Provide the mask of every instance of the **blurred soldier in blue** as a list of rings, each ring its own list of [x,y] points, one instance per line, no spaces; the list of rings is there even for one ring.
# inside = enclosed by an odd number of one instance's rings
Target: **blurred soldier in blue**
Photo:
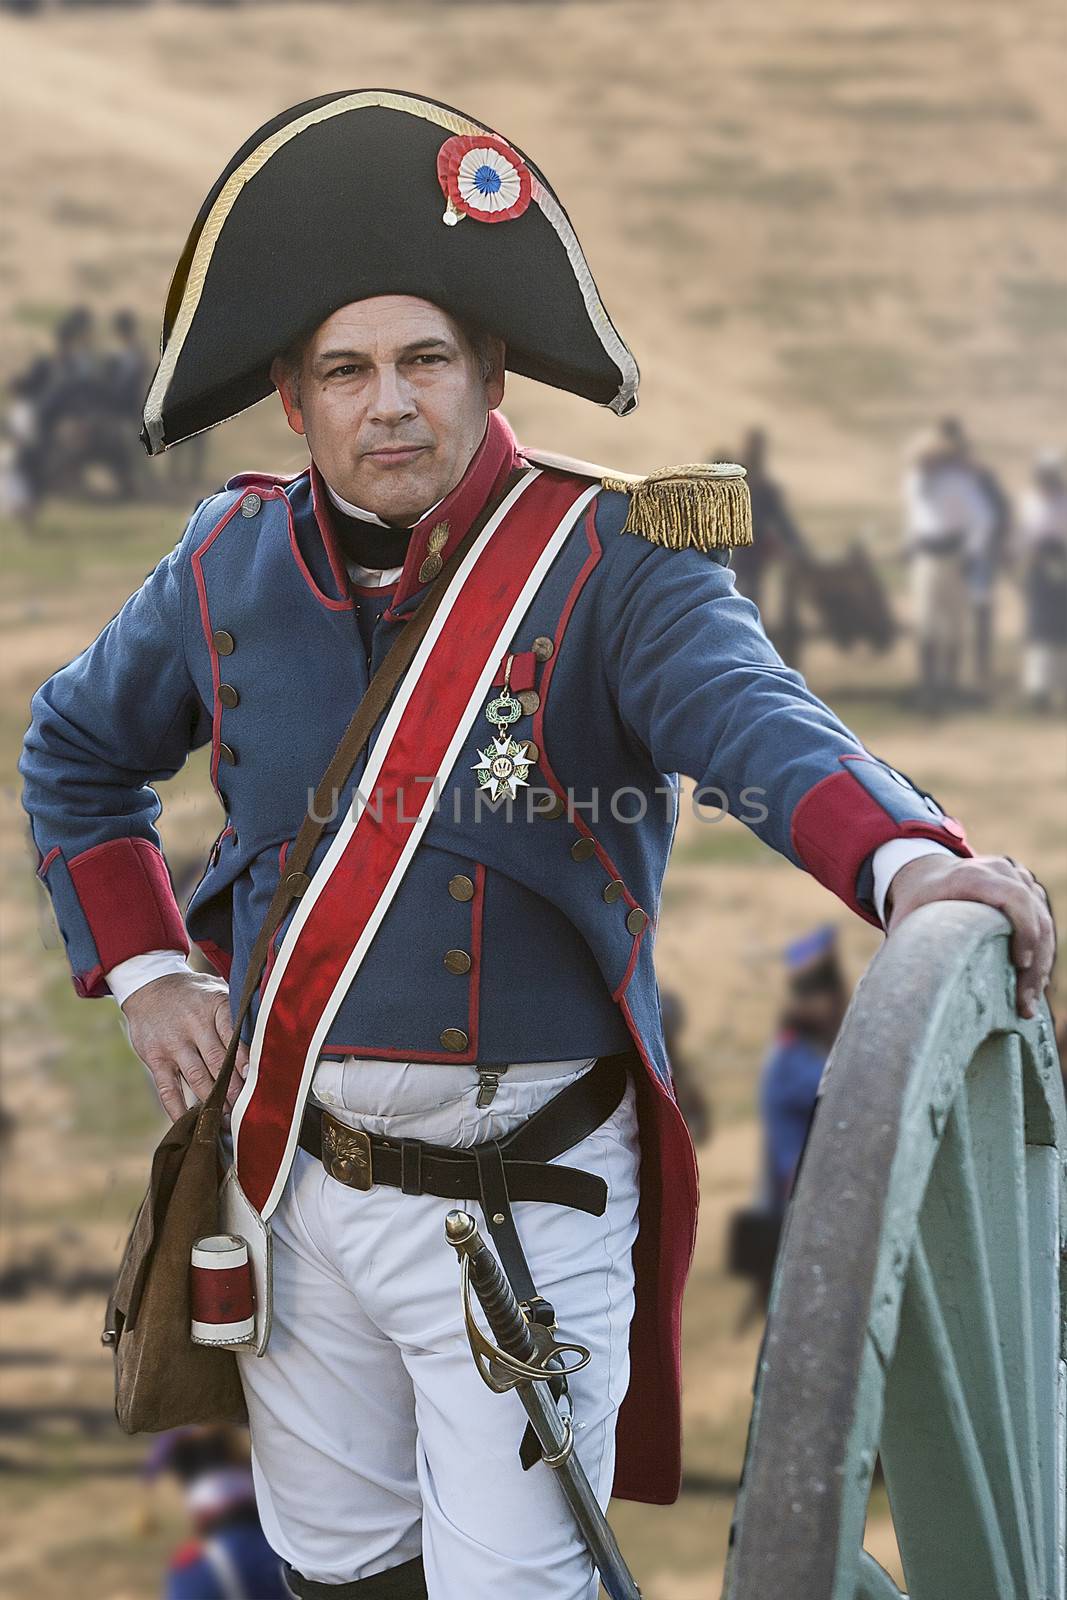
[[[731,1218],[727,1252],[730,1274],[752,1281],[754,1293],[742,1319],[742,1328],[761,1307],[766,1311],[783,1222],[814,1112],[823,1070],[848,1002],[847,985],[840,965],[835,928],[826,924],[788,945],[782,955],[788,972],[788,997],[780,1015],[775,1036],[762,1066],[758,1104],[763,1132],[763,1163],[756,1202],[735,1212]]]
[[[763,1066],[760,1091],[760,1108],[765,1137],[766,1186],[769,1209],[780,1217],[784,1213],[811,1122],[823,1069],[844,1015],[848,999],[847,985],[840,964],[835,927],[827,924],[790,944],[783,953],[789,976],[789,992],[776,1035]]]
[[[170,1473],[181,1487],[195,1534],[175,1552],[168,1568],[163,1591],[164,1600],[289,1600],[290,1591],[284,1581],[279,1558],[269,1546],[260,1525],[246,1446],[235,1430],[224,1427],[189,1427],[168,1432],[156,1442],[145,1469],[150,1480]]]

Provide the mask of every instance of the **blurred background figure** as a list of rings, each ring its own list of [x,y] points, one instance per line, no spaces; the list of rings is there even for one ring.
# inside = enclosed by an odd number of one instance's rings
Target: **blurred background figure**
[[[1015,543],[1016,560],[1023,587],[1026,611],[1023,674],[1023,689],[1033,709],[1047,712],[1067,696],[1067,473],[1063,454],[1047,450],[1036,458],[1030,485],[1021,499]]]
[[[965,569],[968,552],[984,550],[991,539],[992,511],[969,468],[939,428],[921,436],[914,444],[904,484],[905,522],[905,554],[911,565],[914,621],[918,651],[918,704],[929,713],[942,712],[957,700],[961,657],[968,606],[968,592]]]
[[[175,1552],[164,1579],[163,1600],[289,1600],[290,1592],[283,1579],[281,1563],[267,1543],[257,1514],[246,1436],[237,1429],[215,1426],[182,1428],[163,1435],[154,1446],[144,1470],[150,1482],[167,1473],[180,1485],[194,1535]]]
[[[981,703],[987,703],[993,691],[994,609],[996,583],[1007,558],[1011,531],[1011,502],[998,476],[989,465],[976,456],[970,439],[960,419],[948,415],[941,420],[938,431],[944,440],[950,458],[970,480],[985,506],[985,516],[972,522],[964,555],[964,571],[970,615],[975,695]]]
[[[86,418],[93,406],[93,316],[86,306],[76,306],[60,320],[55,330],[53,351],[36,357],[10,384],[11,399],[6,421],[8,433],[15,445],[11,507],[26,527],[32,527],[44,497],[55,485],[57,440],[66,431],[69,443],[81,439]]]
[[[63,316],[56,328],[54,351],[37,357],[12,380],[6,422],[10,458],[6,495],[9,507],[27,529],[33,528],[43,502],[55,495],[130,501],[145,487],[143,452],[137,438],[150,365],[132,311],[120,310],[111,321],[112,345],[103,351],[97,348],[95,318],[88,306],[76,306]]]
[[[762,1067],[760,1090],[760,1112],[764,1135],[765,1179],[768,1208],[782,1216],[794,1182],[813,1113],[822,1072],[844,1016],[849,996],[838,949],[836,928],[826,924],[789,945],[783,954],[787,973],[787,993],[773,1042]]]
[[[783,953],[787,976],[787,991],[775,1035],[760,1072],[759,1109],[763,1135],[763,1160],[757,1205],[737,1212],[732,1219],[729,1249],[729,1268],[733,1274],[753,1280],[756,1305],[766,1311],[781,1230],[815,1108],[823,1070],[847,1008],[849,993],[839,954],[836,928],[826,924],[790,944]]]
[[[112,317],[111,327],[113,343],[102,359],[102,383],[107,415],[101,424],[113,462],[117,494],[121,499],[146,498],[149,487],[146,474],[147,458],[138,440],[142,413],[151,373],[149,354],[141,337],[136,316],[132,310],[122,309]]]
[[[681,1037],[686,1021],[685,1008],[677,992],[663,987],[660,995],[661,1011],[667,1056],[672,1072],[678,1104],[695,1145],[701,1146],[711,1138],[713,1123],[710,1101],[694,1070],[691,1060],[681,1046]]]
[[[804,542],[790,511],[782,489],[767,469],[768,441],[763,428],[753,427],[743,437],[738,458],[746,470],[752,505],[753,544],[733,550],[732,561],[739,591],[761,608],[765,574],[772,565],[790,555],[804,553]]]

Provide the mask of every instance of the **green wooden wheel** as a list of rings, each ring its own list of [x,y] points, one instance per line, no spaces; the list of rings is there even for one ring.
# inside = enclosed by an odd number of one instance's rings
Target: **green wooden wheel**
[[[1006,921],[989,908],[957,902],[919,909],[887,940],[859,985],[833,1052],[785,1229],[760,1361],[742,1483],[735,1513],[723,1600],[900,1600],[897,1585],[861,1547],[873,1469],[880,1454],[910,1600],[1063,1600],[1067,1437],[1067,1270],[1067,1119],[1051,1020],[1046,1007],[1028,1023],[1016,1017]]]

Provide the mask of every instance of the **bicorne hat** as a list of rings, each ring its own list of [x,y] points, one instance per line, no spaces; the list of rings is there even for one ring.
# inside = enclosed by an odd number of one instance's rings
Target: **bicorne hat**
[[[441,103],[405,92],[369,89],[323,96],[288,109],[260,128],[233,157],[203,203],[173,275],[164,312],[160,363],[146,400],[142,440],[151,455],[236,414],[272,392],[269,370],[273,357],[345,304],[370,296],[403,293],[431,301],[466,324],[504,339],[508,369],[626,413],[637,404],[638,366],[605,310],[568,216],[545,178],[520,150],[480,123]]]

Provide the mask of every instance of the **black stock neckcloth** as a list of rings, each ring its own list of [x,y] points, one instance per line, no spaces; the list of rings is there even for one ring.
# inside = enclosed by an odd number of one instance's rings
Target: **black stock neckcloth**
[[[403,566],[413,529],[383,526],[346,514],[330,500],[329,513],[333,530],[346,560],[369,569],[384,570]]]

